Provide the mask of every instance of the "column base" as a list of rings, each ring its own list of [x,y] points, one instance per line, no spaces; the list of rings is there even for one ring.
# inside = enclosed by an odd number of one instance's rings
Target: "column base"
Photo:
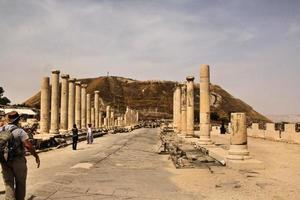
[[[227,159],[232,160],[246,160],[251,159],[251,157],[247,147],[247,145],[230,145],[230,150],[229,148]]]
[[[58,131],[62,134],[64,134],[68,133],[68,130],[64,129],[60,129],[62,130]]]
[[[59,131],[57,130],[50,130],[49,133],[52,134],[59,134]]]
[[[192,132],[193,133],[188,133],[184,136],[187,138],[193,138],[194,137],[194,133]]]
[[[212,140],[211,141],[210,137],[206,136],[201,136],[200,134],[199,142],[198,140],[197,144],[202,145],[210,145],[214,144]]]

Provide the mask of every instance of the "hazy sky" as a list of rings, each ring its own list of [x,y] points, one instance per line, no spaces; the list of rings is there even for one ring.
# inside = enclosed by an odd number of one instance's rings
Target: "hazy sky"
[[[50,74],[52,69],[59,69],[63,72],[79,78],[103,76],[109,71],[111,75],[123,76],[142,80],[155,79],[174,80],[181,81],[188,75],[194,75],[199,82],[199,65],[205,63],[210,64],[212,83],[220,85],[234,96],[243,100],[264,114],[295,114],[300,112],[300,0],[293,0],[157,0],[30,0],[0,0],[0,86],[4,87],[6,96],[14,102],[19,104],[39,90],[41,77]]]

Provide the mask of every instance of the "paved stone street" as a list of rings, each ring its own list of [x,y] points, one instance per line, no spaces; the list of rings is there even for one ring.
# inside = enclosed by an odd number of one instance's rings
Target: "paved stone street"
[[[261,140],[250,140],[249,145],[255,156],[259,159],[266,158],[267,169],[255,171],[241,171],[231,170],[225,167],[218,167],[194,169],[175,169],[167,155],[157,155],[159,144],[158,134],[160,129],[140,129],[132,132],[106,136],[96,139],[93,145],[88,145],[84,142],[79,143],[78,151],[72,151],[70,147],[47,152],[40,154],[42,162],[41,168],[36,170],[32,156],[28,158],[29,173],[28,178],[28,191],[27,198],[31,200],[48,199],[82,199],[86,200],[93,199],[170,199],[174,200],[188,199],[272,199],[281,200],[288,199],[297,199],[300,194],[300,176],[298,166],[300,145],[292,145]],[[216,140],[222,141],[225,139],[216,136]],[[1,183],[1,190],[3,190],[3,183]],[[270,157],[267,155],[275,155]]]

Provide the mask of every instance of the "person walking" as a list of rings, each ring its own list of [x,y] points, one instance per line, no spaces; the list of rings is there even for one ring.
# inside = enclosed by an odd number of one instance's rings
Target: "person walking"
[[[1,160],[2,174],[5,187],[5,200],[24,200],[26,193],[26,188],[27,168],[25,154],[25,149],[29,151],[35,158],[37,164],[37,168],[41,167],[40,166],[40,159],[33,146],[29,140],[28,134],[21,128],[19,126],[20,115],[15,111],[13,111],[6,114],[5,119],[7,124],[1,127],[0,128],[0,134],[4,135],[6,133],[12,134],[11,138],[8,142],[11,148],[8,152],[6,159]]]
[[[78,130],[76,126],[76,124],[73,125],[72,134],[72,139],[73,141],[72,146],[73,150],[76,150],[77,149],[78,135]]]
[[[87,135],[87,144],[92,144],[93,142],[93,134],[91,126],[91,124],[88,124]]]

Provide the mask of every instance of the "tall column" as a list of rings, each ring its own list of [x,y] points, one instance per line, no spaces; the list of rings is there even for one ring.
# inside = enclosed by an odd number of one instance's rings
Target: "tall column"
[[[65,74],[62,74],[61,77],[62,78],[61,85],[61,104],[60,121],[60,133],[67,133],[68,131],[68,89],[69,91],[68,83],[69,75]]]
[[[91,94],[87,94],[87,108],[86,106],[87,112],[86,111],[87,115],[86,122],[87,120],[87,125],[90,124],[91,124]]]
[[[87,97],[86,92],[87,84],[82,84],[81,87],[81,128],[84,132],[87,128],[86,121],[87,103],[87,99],[86,99]]]
[[[110,121],[110,116],[111,118],[110,113],[110,106],[106,106],[106,114],[107,124],[107,128],[110,128],[110,124],[111,126]]]
[[[114,128],[114,124],[115,126],[114,121],[114,111],[111,111],[111,117],[110,121],[111,125],[109,125],[113,128]]]
[[[187,136],[192,137],[194,136],[194,78],[193,76],[189,76],[185,79],[187,80],[186,86],[187,84]]]
[[[175,113],[174,111],[175,119],[175,130],[173,130],[177,133],[180,133],[181,129],[181,90],[180,86],[177,86],[175,90]]]
[[[76,88],[75,95],[75,123],[78,129],[81,130],[81,83],[82,82],[78,81],[74,84],[76,85],[75,90]]]
[[[95,108],[93,107],[91,107],[91,121],[92,127],[95,127]]]
[[[210,74],[209,65],[201,65],[200,70],[200,137],[199,144],[207,145],[208,144],[212,144],[212,142],[210,136],[210,130],[211,126],[210,121]]]
[[[230,142],[230,150],[229,148],[227,159],[236,160],[241,160],[250,159],[249,153],[247,145],[247,132],[246,117],[245,113],[232,113],[231,116],[231,128],[232,130]]]
[[[186,135],[187,131],[187,123],[186,125],[187,119],[186,121],[187,117],[186,112],[187,107],[186,100],[187,100],[186,97],[186,85],[183,85],[181,88],[181,106],[182,104],[181,109],[181,134]]]
[[[40,113],[40,132],[41,134],[45,134],[49,133],[49,129],[50,113],[50,88],[49,77],[43,77],[41,84],[41,94]]]
[[[95,91],[94,94],[94,100],[95,116],[95,123],[94,121],[95,125],[95,128],[98,129],[99,129],[99,91]]]
[[[137,111],[136,114],[136,123],[139,124],[139,111]]]
[[[102,111],[100,111],[99,114],[99,127],[102,128],[103,124],[102,120],[103,116],[102,115]]]
[[[71,131],[75,122],[75,79],[73,78],[74,79],[69,79],[69,86],[68,103],[68,130]]]
[[[52,89],[51,90],[51,124],[50,133],[53,134],[58,134],[59,132],[59,77],[60,71],[56,70],[58,71],[52,71],[51,78]]]

